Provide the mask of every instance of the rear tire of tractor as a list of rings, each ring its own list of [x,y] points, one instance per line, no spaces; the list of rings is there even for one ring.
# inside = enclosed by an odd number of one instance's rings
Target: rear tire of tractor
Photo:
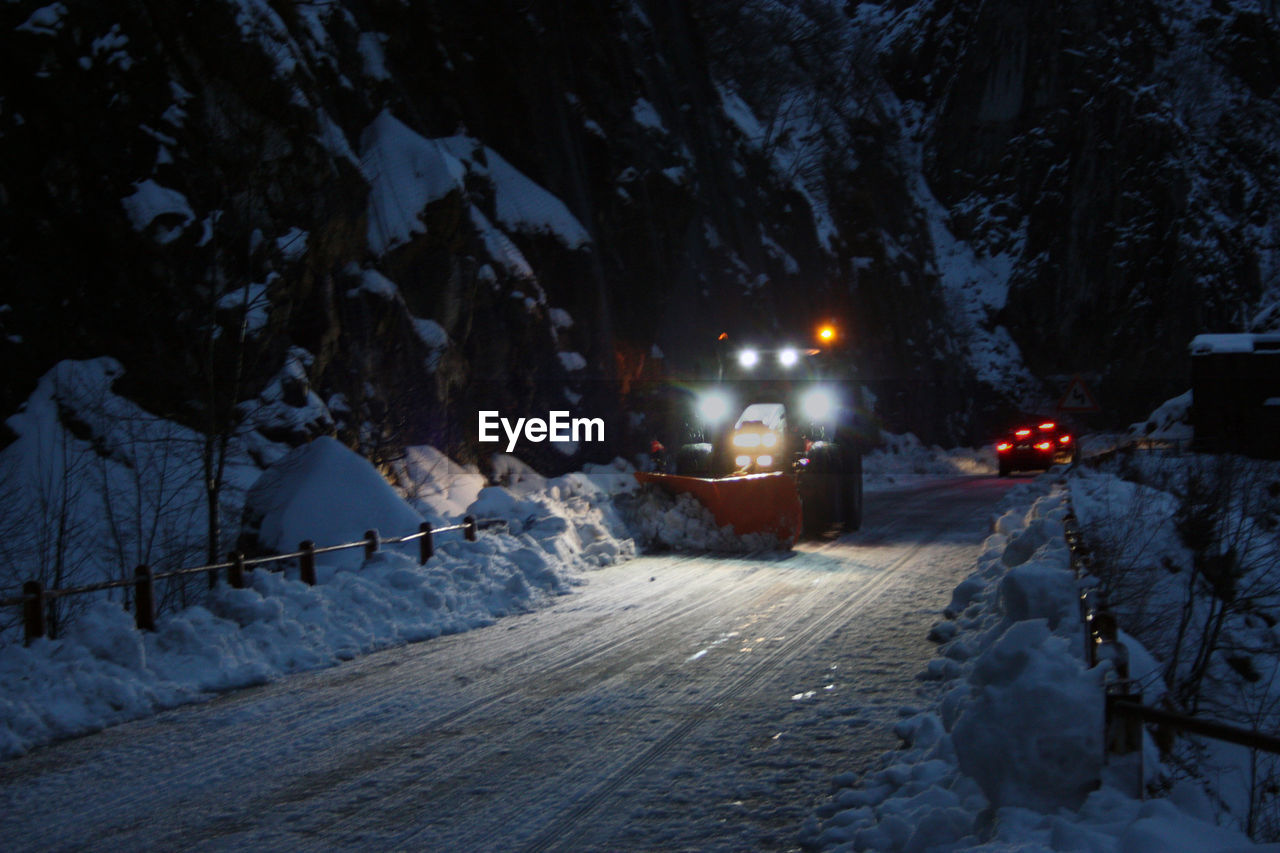
[[[810,454],[808,469],[802,474],[798,484],[802,503],[803,535],[809,539],[816,538],[825,533],[838,518],[840,498],[840,477],[834,472],[830,453],[825,448]]]
[[[811,473],[808,478],[808,486],[802,492],[803,534],[806,539],[818,538],[830,528],[832,521],[832,497],[833,491],[831,481],[835,478],[829,473]]]
[[[1008,477],[1010,474],[1010,469],[1008,465],[1002,462],[998,466],[998,477]]]

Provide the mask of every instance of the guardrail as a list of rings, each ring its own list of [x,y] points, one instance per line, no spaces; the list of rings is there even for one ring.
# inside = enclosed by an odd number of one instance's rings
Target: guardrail
[[[260,566],[290,560],[298,560],[300,580],[309,585],[316,585],[315,558],[319,555],[363,547],[367,560],[384,544],[419,542],[419,565],[425,564],[434,554],[434,535],[461,530],[468,541],[476,541],[478,530],[505,524],[501,519],[478,520],[467,515],[462,523],[433,529],[427,521],[421,524],[418,532],[400,537],[382,539],[376,529],[366,531],[365,537],[358,541],[316,548],[312,540],[304,540],[295,552],[251,558],[234,551],[227,562],[154,573],[147,564],[136,567],[133,578],[59,589],[45,589],[39,580],[23,583],[21,595],[0,599],[0,607],[23,606],[24,637],[26,645],[48,634],[48,605],[52,599],[113,589],[133,588],[135,620],[139,630],[155,631],[155,581],[207,572],[210,590],[216,586],[220,572],[225,571],[228,585],[238,589],[245,586],[245,572]]]
[[[1188,715],[1178,711],[1144,705],[1141,693],[1130,673],[1128,649],[1119,637],[1119,621],[1108,606],[1104,592],[1096,587],[1081,592],[1080,610],[1085,629],[1085,656],[1090,668],[1104,660],[1111,660],[1115,677],[1105,685],[1104,749],[1108,754],[1136,756],[1139,788],[1143,777],[1143,724],[1157,725],[1156,743],[1168,744],[1176,733],[1193,734],[1233,743],[1269,753],[1280,754],[1280,737]],[[1071,553],[1071,565],[1078,581],[1092,574],[1093,556],[1082,539],[1074,511],[1070,511],[1064,523],[1065,537]]]

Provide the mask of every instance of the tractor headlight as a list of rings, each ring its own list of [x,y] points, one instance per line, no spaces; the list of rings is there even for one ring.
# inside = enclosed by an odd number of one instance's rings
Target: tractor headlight
[[[738,354],[738,359],[740,366],[746,369],[753,368],[759,361],[759,353],[753,349],[743,349]]]
[[[778,354],[778,360],[781,366],[785,368],[789,368],[797,364],[799,359],[799,354],[794,348],[787,348],[781,350]]]
[[[838,403],[835,396],[829,389],[817,388],[807,392],[801,400],[801,410],[810,421],[819,422],[829,421],[834,415],[838,407]]]
[[[707,423],[714,424],[722,421],[730,415],[731,401],[726,393],[718,391],[711,391],[700,396],[697,402],[697,411],[701,419]]]

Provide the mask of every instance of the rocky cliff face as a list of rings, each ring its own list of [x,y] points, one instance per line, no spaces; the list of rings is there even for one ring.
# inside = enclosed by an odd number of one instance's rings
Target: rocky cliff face
[[[116,4],[17,2],[0,7],[4,90],[0,113],[0,251],[6,271],[0,354],[11,371],[0,405],[11,412],[51,363],[68,356],[115,355],[127,368],[119,387],[148,407],[211,432],[247,427],[267,439],[293,442],[330,431],[377,459],[408,443],[431,442],[465,458],[473,452],[477,407],[530,414],[566,406],[631,424],[620,412],[629,381],[692,364],[717,333],[801,335],[818,314],[844,317],[887,426],[936,441],[977,440],[1010,409],[1051,403],[1059,374],[1087,373],[1118,420],[1133,417],[1185,386],[1184,346],[1194,332],[1225,328],[1245,306],[1265,325],[1275,285],[1278,28],[1254,3],[1032,3],[1021,0],[861,4],[639,0],[635,2],[323,3],[211,0],[178,5],[132,0]],[[540,463],[552,469],[572,460],[550,449]],[[630,450],[624,428],[606,453]]]
[[[1159,397],[1171,396],[1188,384],[1187,343],[1204,330],[1274,326],[1277,218],[1277,93],[1280,51],[1274,12],[1265,4],[1216,2],[938,3],[912,11],[920,17],[897,32],[889,73],[903,93],[932,107],[925,170],[930,186],[950,212],[951,229],[968,243],[1012,256],[1007,303],[993,316],[1019,341],[1030,370],[1039,376],[1080,372],[1096,379],[1101,396],[1117,419],[1136,419]]]

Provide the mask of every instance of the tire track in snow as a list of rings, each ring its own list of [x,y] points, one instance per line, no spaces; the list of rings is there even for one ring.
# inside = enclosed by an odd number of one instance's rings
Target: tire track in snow
[[[647,647],[644,639],[663,635],[673,625],[723,603],[717,587],[705,579],[693,596],[662,585],[645,602],[641,594],[652,588],[645,573],[613,594],[612,607],[588,622],[589,636],[565,637],[582,626],[569,626],[538,640],[537,647],[506,658],[503,673],[472,682],[467,689],[482,691],[480,696],[448,712],[432,715],[390,739],[373,727],[351,739],[351,719],[324,720],[339,735],[323,739],[332,745],[317,755],[308,756],[309,771],[263,793],[253,808],[268,814],[336,795],[338,802],[326,803],[330,819],[312,831],[296,826],[290,832],[332,839],[366,837],[386,814],[411,805],[422,795],[423,787],[440,782],[443,762],[431,762],[430,748],[443,731],[504,705],[520,702],[520,689],[533,679],[551,673],[564,673],[633,646]],[[247,830],[242,814],[228,814],[205,823],[200,836],[213,838],[233,836]],[[719,558],[675,556],[663,565],[664,572],[679,566],[684,577],[723,563]],[[747,570],[743,591],[763,591],[778,582],[772,573],[757,571],[744,562],[739,567]],[[361,784],[374,776],[394,781],[380,784],[375,808]],[[380,710],[399,701],[378,702],[372,712],[361,708],[360,718],[377,719]],[[624,601],[630,620],[619,628],[617,603]],[[164,838],[169,843],[190,837],[190,830]],[[423,773],[403,773],[404,768],[426,763]],[[429,667],[433,654],[415,661],[415,668]],[[493,742],[469,758],[502,748]],[[673,609],[665,602],[677,596],[681,603]],[[463,643],[475,638],[465,634],[456,638]],[[174,803],[175,810],[183,810],[186,804]]]
[[[105,786],[95,796],[76,803],[76,819],[64,827],[89,826],[80,839],[83,844],[102,844],[119,828],[127,838],[138,828],[121,817],[139,808],[152,812],[156,828],[191,821],[190,803],[183,798],[165,797],[165,793],[184,789],[195,774],[206,779],[233,779],[244,774],[245,753],[235,731],[237,724],[256,723],[255,716],[283,737],[265,745],[264,752],[292,765],[304,762],[324,769],[310,771],[308,778],[326,780],[310,788],[320,794],[345,776],[373,769],[367,757],[395,751],[373,747],[384,739],[376,723],[402,709],[404,697],[392,695],[347,708],[351,686],[365,680],[377,682],[393,670],[398,681],[411,681],[424,673],[438,681],[441,660],[455,644],[472,640],[472,631],[372,654],[334,668],[301,674],[275,683],[230,693],[200,705],[186,706],[40,750],[0,766],[0,782],[15,792],[35,776],[59,788],[80,770],[96,778],[107,772],[92,766],[103,751],[114,751],[112,765],[147,781],[150,792],[142,794],[133,785]],[[714,589],[657,618],[642,618],[651,584],[638,578],[614,593],[636,605],[619,633],[619,613],[614,609],[547,633],[524,648],[504,650],[504,670],[486,673],[463,688],[481,695],[458,707],[425,717],[408,735],[439,730],[502,702],[515,686],[526,681],[528,670],[572,666],[610,652],[686,614],[715,604]],[[276,786],[261,778],[250,778],[242,795],[263,797],[260,807],[304,801],[308,795],[295,787],[298,777]],[[181,738],[157,750],[151,734],[167,735],[170,725],[198,727],[191,739]],[[68,800],[30,786],[15,806],[41,812],[40,798]],[[234,833],[243,822],[233,809],[219,817],[216,813],[205,818]],[[705,556],[677,556],[669,565],[690,573],[709,560]],[[656,603],[670,596],[669,591],[659,587],[648,598]],[[171,841],[191,838],[189,827],[168,835]],[[294,789],[300,796],[277,797],[272,788]],[[578,636],[566,643],[567,633],[586,630],[586,648]],[[290,746],[287,737],[291,735],[305,742]],[[156,751],[166,753],[164,763],[156,761]],[[431,684],[424,692],[435,693],[440,686]]]
[[[873,603],[880,593],[897,581],[897,573],[943,532],[939,531],[910,548],[852,596],[814,619],[807,619],[807,606],[814,597],[825,596],[827,591],[817,587],[791,608],[785,623],[770,633],[783,633],[788,638],[750,665],[747,671],[735,677],[657,742],[628,760],[587,796],[541,831],[534,840],[521,848],[529,853],[563,847],[570,849],[585,828],[582,824],[623,786],[676,747],[698,727],[713,716],[720,707],[728,704],[754,686],[767,674],[785,667],[803,650],[821,642],[841,627],[853,616]],[[809,553],[818,553],[836,548],[838,543],[828,543]],[[789,633],[798,623],[803,623],[797,633]],[[412,842],[412,835],[399,841]]]
[[[9,789],[0,830],[15,849],[43,846],[37,826],[54,824],[66,849],[173,849],[179,847],[423,849],[440,838],[469,848],[548,849],[616,830],[618,817],[601,811],[637,791],[627,787],[705,744],[708,723],[730,702],[756,702],[753,688],[786,669],[886,592],[929,567],[910,558],[947,531],[954,495],[933,487],[883,496],[862,534],[799,549],[791,556],[761,560],[705,557],[647,558],[597,573],[596,588],[480,631],[404,646],[120,727],[0,765],[0,785]],[[751,656],[720,646],[704,661],[687,661],[718,629],[744,621],[779,645],[759,644]],[[1001,491],[993,482],[965,484],[969,513]],[[507,779],[484,779],[494,770],[521,774]],[[830,607],[828,597],[849,592],[850,598]]]

